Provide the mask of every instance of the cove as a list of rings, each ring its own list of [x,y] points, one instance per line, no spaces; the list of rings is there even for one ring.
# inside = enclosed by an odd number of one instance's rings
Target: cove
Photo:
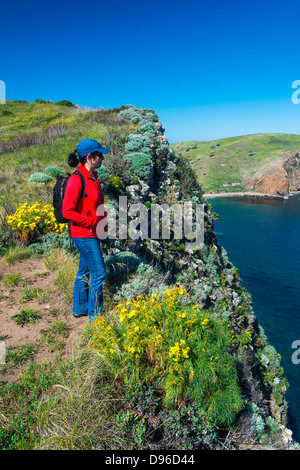
[[[288,426],[293,432],[293,437],[298,443],[300,439],[300,408],[297,403],[300,396],[300,363],[296,364],[292,357],[295,350],[291,348],[294,341],[300,341],[300,196],[298,193],[287,200],[278,198],[250,197],[219,197],[206,200],[212,205],[213,211],[219,214],[219,220],[215,224],[215,231],[220,245],[224,247],[227,252],[229,260],[238,268],[243,285],[252,295],[254,313],[270,342],[281,356],[281,364],[284,369],[284,374],[290,385],[286,397],[288,404]]]

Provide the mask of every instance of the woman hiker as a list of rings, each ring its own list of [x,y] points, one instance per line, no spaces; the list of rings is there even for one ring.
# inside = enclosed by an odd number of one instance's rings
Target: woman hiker
[[[67,164],[71,167],[76,167],[80,164],[75,173],[71,175],[68,181],[64,197],[62,211],[64,217],[71,221],[70,234],[73,242],[80,254],[79,265],[74,284],[73,307],[73,315],[77,318],[88,315],[90,323],[103,312],[103,292],[102,288],[106,275],[105,266],[100,244],[101,229],[96,231],[98,223],[108,216],[104,208],[104,195],[103,190],[98,180],[98,175],[96,169],[100,168],[104,157],[110,150],[104,147],[94,139],[84,139],[77,146],[74,152],[69,155]],[[77,172],[81,173],[84,178],[84,194],[80,176]],[[105,220],[100,225],[104,229]]]

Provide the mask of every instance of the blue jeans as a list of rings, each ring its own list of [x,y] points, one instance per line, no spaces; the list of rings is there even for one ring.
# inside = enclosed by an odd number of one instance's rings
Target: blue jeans
[[[102,252],[100,246],[100,238],[76,238],[72,237],[73,242],[80,254],[79,266],[74,283],[73,308],[73,314],[78,315],[88,313],[89,321],[94,321],[96,317],[102,313],[103,307],[103,290],[102,288],[106,275],[105,265]]]

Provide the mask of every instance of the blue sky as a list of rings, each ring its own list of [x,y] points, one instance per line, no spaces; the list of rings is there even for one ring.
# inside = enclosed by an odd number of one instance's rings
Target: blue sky
[[[1,5],[1,48],[0,79],[6,83],[6,98],[33,101],[37,98],[57,101],[66,99],[83,106],[110,108],[128,104],[155,109],[163,125],[170,143],[189,140],[208,140],[245,134],[268,132],[300,133],[300,106],[292,103],[292,82],[300,79],[298,47],[300,5],[289,1],[209,1],[172,0],[132,1],[54,0],[50,2],[20,1],[12,0]]]

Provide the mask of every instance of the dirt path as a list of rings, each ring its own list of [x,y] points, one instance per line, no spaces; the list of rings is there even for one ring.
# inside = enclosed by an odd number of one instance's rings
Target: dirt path
[[[66,304],[63,294],[59,292],[53,281],[53,275],[45,266],[42,259],[33,258],[8,266],[2,256],[0,260],[0,341],[5,344],[6,358],[8,349],[14,352],[22,351],[22,346],[30,350],[30,346],[35,348],[34,361],[39,363],[50,360],[60,351],[65,355],[71,354],[79,339],[81,332],[88,322],[87,317],[76,319],[72,316],[71,305]],[[27,323],[22,326],[17,324],[12,317],[23,309],[32,309],[41,317],[34,323]],[[4,383],[12,380],[18,375],[20,366],[6,360],[6,365],[0,367],[0,380]],[[12,274],[19,275],[15,285],[7,285],[8,281]],[[21,366],[28,364],[32,355],[28,351],[28,358],[23,361]],[[28,292],[35,293],[33,298],[27,300]]]

